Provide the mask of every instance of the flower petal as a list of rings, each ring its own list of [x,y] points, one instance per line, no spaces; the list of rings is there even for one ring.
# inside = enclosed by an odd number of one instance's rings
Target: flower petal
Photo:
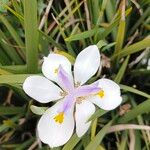
[[[63,97],[59,94],[63,91],[60,88],[46,78],[41,76],[35,75],[36,76],[31,76],[27,78],[26,79],[23,84],[23,89],[27,95],[28,95],[39,102],[43,103],[47,103],[54,100],[57,100]]]
[[[43,143],[48,144],[51,148],[61,146],[63,145],[69,140],[73,133],[74,127],[73,109],[73,107],[64,117],[63,122],[60,123],[55,120],[56,117],[58,113],[58,109],[61,107],[62,103],[62,101],[55,104],[55,105],[47,110],[41,118],[38,123],[37,129],[38,131],[38,135],[40,139]]]
[[[101,80],[97,81],[99,83],[99,87],[102,88],[103,93],[104,92],[102,96],[98,95],[98,94],[94,96],[89,97],[89,100],[101,108],[105,110],[110,110],[114,109],[120,105],[122,101],[122,97],[120,95],[120,89],[119,85],[118,85],[114,82],[112,80],[106,79],[99,79]]]
[[[42,71],[44,75],[44,76],[53,81],[57,83],[58,83],[58,69],[60,65],[61,65],[66,72],[70,75],[72,75],[71,70],[71,64],[67,58],[61,55],[57,54],[49,54],[48,57],[44,57],[44,61],[42,67]]]
[[[79,54],[76,59],[74,66],[74,72],[75,82],[76,84],[79,83],[82,85],[83,84],[94,75],[97,71],[99,67],[100,63],[100,54],[97,46],[96,45],[92,45],[90,46],[89,46],[79,53]]]
[[[78,136],[79,137],[83,136],[86,133],[90,126],[91,122],[92,121],[88,122],[87,122],[91,115],[94,114],[95,110],[95,106],[90,102],[85,100],[80,104],[76,104],[75,121],[76,119],[76,132]]]
[[[72,93],[74,89],[74,86],[72,76],[70,77],[68,73],[63,69],[61,65],[60,64],[58,71],[58,81],[60,86],[66,91],[70,93]]]
[[[75,100],[76,100],[74,96],[70,94],[66,96],[65,97],[63,101],[63,103],[62,107],[57,111],[66,113],[73,107],[74,107]]]
[[[75,89],[75,95],[76,97],[87,96],[91,94],[95,94],[99,91],[100,91],[101,88],[99,88],[97,83],[93,83],[95,84],[85,85],[81,86]]]

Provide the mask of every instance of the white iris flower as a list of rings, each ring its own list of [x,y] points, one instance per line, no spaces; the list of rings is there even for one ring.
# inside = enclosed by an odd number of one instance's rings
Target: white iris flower
[[[115,108],[120,105],[122,99],[120,95],[120,87],[114,82],[108,79],[101,79],[89,85],[84,85],[97,71],[100,65],[100,54],[97,45],[91,45],[80,52],[76,59],[74,66],[74,71],[72,77],[71,64],[67,58],[61,55],[57,54],[49,54],[48,57],[44,57],[44,61],[42,67],[42,71],[45,77],[37,75],[31,76],[26,79],[23,85],[24,91],[31,97],[37,101],[43,103],[47,103],[51,101],[58,101],[55,105],[45,111],[43,115],[40,119],[37,127],[38,135],[42,142],[47,144],[51,147],[57,147],[62,145],[66,143],[71,137],[74,131],[76,125],[76,132],[79,137],[83,136],[87,131],[90,126],[91,121],[87,122],[90,117],[94,114],[95,110],[94,104],[101,108],[105,110],[111,110]]]

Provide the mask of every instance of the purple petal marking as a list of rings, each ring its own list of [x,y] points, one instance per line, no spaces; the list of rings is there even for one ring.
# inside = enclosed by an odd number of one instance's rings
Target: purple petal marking
[[[101,90],[101,89],[102,88],[98,87],[98,83],[94,83],[94,84],[82,86],[77,88],[76,90],[75,88],[75,95],[76,97],[87,96],[91,94],[95,94]]]
[[[73,81],[71,80],[71,76],[69,76],[69,74],[63,69],[61,65],[60,64],[58,71],[58,79],[60,84],[65,91],[71,93],[74,89]]]
[[[71,95],[67,95],[64,99],[63,102],[64,100],[62,107],[57,111],[67,113],[69,109],[71,109],[74,105],[75,101],[75,97],[74,96],[70,94]]]

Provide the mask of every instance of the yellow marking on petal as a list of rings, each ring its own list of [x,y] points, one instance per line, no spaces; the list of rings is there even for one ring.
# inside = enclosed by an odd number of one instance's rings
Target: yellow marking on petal
[[[64,112],[62,112],[58,114],[54,117],[55,122],[60,123],[58,124],[62,124],[64,120]]]
[[[105,94],[103,90],[100,90],[96,95],[100,97],[101,98],[103,98]]]
[[[54,73],[57,74],[58,72],[58,68],[56,68],[55,70],[54,68]]]

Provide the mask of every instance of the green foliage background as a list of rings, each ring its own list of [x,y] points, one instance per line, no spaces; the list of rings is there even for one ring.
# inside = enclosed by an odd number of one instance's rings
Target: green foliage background
[[[150,150],[150,121],[149,117],[150,113],[150,41],[149,33],[150,29],[150,0],[144,0],[137,1],[133,0],[74,0],[54,1],[40,0],[1,0],[0,3],[0,150],[20,150],[31,149],[45,150],[49,149],[47,145],[42,145],[36,136],[36,125],[40,116],[33,114],[30,109],[30,105],[35,105],[40,107],[32,107],[32,112],[41,111],[41,107],[51,106],[52,103],[45,105],[37,103],[25,95],[22,89],[22,84],[26,78],[32,74],[41,74],[41,65],[43,56],[46,56],[50,51],[54,51],[67,57],[73,63],[77,54],[84,48],[92,44],[97,44],[102,55],[103,65],[101,74],[98,73],[92,80],[95,80],[104,76],[112,79],[119,84],[122,90],[123,102],[121,107],[109,112],[98,109],[94,115],[90,118],[93,122],[91,128],[87,134],[80,139],[74,134],[67,144],[61,147],[55,149],[71,150],[72,149],[79,150],[83,149],[90,150],[125,150],[129,149],[142,150]],[[116,125],[121,125],[123,131],[117,131]],[[135,124],[137,128],[142,127],[140,131],[130,124]],[[114,131],[110,134],[111,127],[116,127]],[[130,130],[126,130],[128,126],[130,126]],[[123,116],[119,114],[123,112]]]

